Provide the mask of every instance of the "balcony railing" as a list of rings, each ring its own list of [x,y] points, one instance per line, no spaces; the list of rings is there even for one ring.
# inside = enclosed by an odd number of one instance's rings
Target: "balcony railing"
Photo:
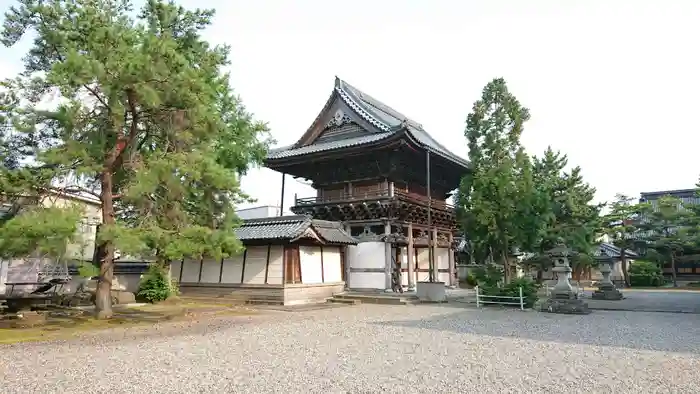
[[[331,196],[310,197],[302,198],[295,198],[295,206],[305,206],[332,203],[338,203],[358,201],[387,199],[395,197],[401,200],[419,204],[428,205],[428,198],[419,194],[401,191],[395,189],[392,196],[390,191],[386,189],[371,191],[336,194]],[[431,206],[436,209],[453,210],[454,206],[442,200],[432,199]]]

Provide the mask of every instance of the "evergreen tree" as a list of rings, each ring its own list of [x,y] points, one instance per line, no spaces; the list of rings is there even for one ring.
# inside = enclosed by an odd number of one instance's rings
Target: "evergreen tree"
[[[524,124],[529,118],[529,111],[521,105],[515,96],[508,91],[506,83],[501,77],[490,82],[484,87],[481,99],[474,103],[472,111],[468,116],[465,134],[468,141],[471,170],[462,180],[459,190],[458,199],[459,218],[464,232],[478,251],[475,255],[485,255],[486,251],[495,259],[503,263],[505,270],[505,281],[509,281],[511,272],[509,258],[513,251],[525,244],[533,228],[538,228],[538,224],[532,222],[533,216],[531,210],[535,197],[530,160],[520,143],[520,138]]]
[[[546,251],[552,249],[559,241],[563,241],[570,248],[577,252],[577,257],[574,262],[579,270],[585,266],[575,263],[590,262],[590,254],[596,231],[599,227],[599,216],[602,205],[593,203],[595,189],[583,180],[580,167],[575,167],[567,172],[568,158],[563,154],[548,147],[541,158],[535,157],[533,161],[534,182],[537,186],[539,194],[537,213],[541,227],[534,247],[529,250],[535,254],[530,263],[538,268],[538,280],[541,280],[542,271],[551,267],[551,260],[544,255]]]
[[[11,96],[22,101],[4,116],[11,118],[18,143],[30,156],[30,163],[16,171],[3,171],[3,179],[9,179],[21,172],[34,180],[38,173],[64,190],[93,194],[100,199],[103,217],[98,236],[100,274],[96,302],[99,317],[111,317],[111,287],[115,249],[134,254],[154,253],[161,263],[185,257],[219,256],[235,252],[241,247],[232,232],[237,223],[232,204],[246,198],[239,188],[239,175],[253,163],[260,161],[268,143],[265,124],[253,120],[229,87],[229,76],[222,71],[228,63],[229,48],[210,45],[201,38],[201,31],[209,25],[214,14],[212,10],[187,10],[164,0],[149,0],[137,16],[130,0],[57,0],[51,1],[20,0],[6,13],[1,36],[4,45],[12,46],[31,30],[35,38],[26,58],[24,72],[6,84]],[[51,94],[60,96],[52,109],[47,110],[38,105]]]
[[[639,227],[643,232],[643,238],[646,243],[647,249],[653,251],[665,261],[670,263],[674,287],[677,287],[676,264],[677,259],[692,242],[686,227],[689,221],[689,216],[693,213],[686,210],[681,200],[670,196],[664,196],[656,201],[655,205],[644,203]]]
[[[626,286],[630,286],[628,264],[626,250],[630,250],[634,249],[637,243],[642,242],[642,232],[639,226],[642,213],[646,209],[644,204],[638,204],[634,202],[634,199],[626,195],[618,194],[613,202],[609,204],[609,213],[602,218],[603,225],[603,231],[614,245],[621,249],[621,265]]]

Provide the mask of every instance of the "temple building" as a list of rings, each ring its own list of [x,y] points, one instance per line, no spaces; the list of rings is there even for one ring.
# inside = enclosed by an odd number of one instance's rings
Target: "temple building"
[[[457,189],[461,178],[469,169],[467,161],[451,152],[428,134],[421,125],[337,77],[334,88],[327,102],[309,128],[293,145],[273,150],[268,154],[265,164],[269,168],[294,177],[310,180],[317,193],[312,196],[296,196],[291,211],[298,215],[308,215],[317,220],[341,222],[347,232],[359,241],[358,245],[347,247],[345,274],[347,288],[354,290],[392,290],[392,272],[401,272],[402,285],[412,290],[417,282],[428,281],[456,285],[453,237],[457,229],[454,207],[449,203],[452,192]]]

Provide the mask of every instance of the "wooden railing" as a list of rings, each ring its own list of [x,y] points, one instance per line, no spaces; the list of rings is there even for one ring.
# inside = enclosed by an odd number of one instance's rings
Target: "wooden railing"
[[[295,206],[313,205],[329,203],[336,203],[358,201],[383,199],[392,197],[388,188],[379,190],[364,192],[344,193],[339,195],[301,198],[295,198]],[[394,196],[402,200],[427,205],[428,203],[428,198],[419,194],[401,191],[399,190],[394,190]],[[431,206],[436,209],[451,210],[455,207],[445,202],[444,200],[432,199]]]
[[[391,197],[388,189],[380,189],[382,190],[377,190],[365,192],[343,193],[339,195],[314,197],[300,198],[295,198],[295,205],[299,206],[321,204],[335,202],[346,202],[378,199]]]

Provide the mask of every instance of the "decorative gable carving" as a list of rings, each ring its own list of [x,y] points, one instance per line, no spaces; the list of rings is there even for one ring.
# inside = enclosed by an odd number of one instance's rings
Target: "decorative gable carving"
[[[339,127],[345,124],[353,121],[353,119],[342,111],[339,107],[335,112],[333,117],[328,121],[323,130],[329,129],[333,127]]]

